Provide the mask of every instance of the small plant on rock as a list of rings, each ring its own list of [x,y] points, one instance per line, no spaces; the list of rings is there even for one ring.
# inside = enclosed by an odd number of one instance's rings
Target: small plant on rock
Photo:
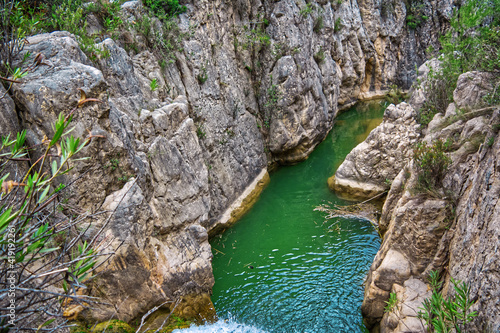
[[[419,122],[424,125],[428,124],[436,113],[445,112],[447,107],[453,100],[453,92],[456,87],[458,77],[463,73],[470,71],[483,71],[497,74],[500,70],[500,20],[500,1],[478,0],[465,1],[463,6],[455,12],[451,21],[451,29],[439,39],[442,46],[440,59],[441,63],[439,70],[430,70],[425,88],[427,99],[424,105],[419,112]],[[492,105],[496,104],[500,101],[499,82],[495,82],[493,91],[485,97],[485,103]]]
[[[168,19],[176,16],[183,13],[187,10],[186,6],[180,5],[178,0],[143,0],[144,5],[152,10],[155,15],[161,19]]]
[[[397,104],[401,102],[406,98],[405,94],[396,84],[390,86],[390,90],[389,91],[385,97],[385,99],[388,103]]]
[[[314,21],[313,30],[315,33],[319,33],[323,28],[324,27],[323,18],[322,16],[318,16]]]
[[[154,78],[150,83],[150,90],[153,92],[157,90],[159,85],[158,86],[158,82],[156,78]]]
[[[320,47],[319,51],[313,55],[314,60],[315,60],[318,65],[322,63],[324,61],[325,57],[325,53],[322,47]]]
[[[281,93],[277,85],[273,84],[267,91],[268,99],[266,104],[265,105],[266,107],[271,108],[271,109],[276,107],[281,97]]]
[[[304,8],[300,10],[300,14],[302,17],[306,17],[310,15],[314,10],[314,5],[308,3]]]
[[[436,140],[430,146],[425,142],[419,142],[415,147],[413,153],[413,158],[416,164],[418,171],[418,188],[424,190],[431,190],[439,189],[442,185],[442,181],[451,163],[451,159],[447,156],[446,152],[451,144],[449,140],[445,142],[441,140]]]
[[[208,79],[207,69],[206,66],[203,66],[200,71],[201,72],[197,75],[197,79],[200,84],[201,84],[205,83]]]
[[[343,27],[341,18],[339,17],[335,20],[334,25],[334,32],[339,32],[342,28]]]
[[[393,292],[391,292],[390,295],[389,300],[385,302],[386,304],[385,309],[384,307],[384,312],[391,312],[396,307],[398,303],[397,294]]]
[[[430,271],[429,280],[432,290],[432,294],[430,298],[425,300],[423,304],[423,308],[420,307],[419,318],[425,321],[428,328],[432,327],[435,332],[443,333],[454,332],[466,332],[467,326],[477,315],[476,311],[469,310],[475,303],[470,298],[470,286],[464,282],[451,278],[455,295],[450,298],[444,298],[440,291],[442,283],[439,280],[439,274],[435,271]]]
[[[424,13],[425,6],[421,3],[417,3],[413,1],[412,1],[409,6],[406,18],[406,22],[408,27],[413,30],[422,25],[426,20],[427,22],[428,18]]]

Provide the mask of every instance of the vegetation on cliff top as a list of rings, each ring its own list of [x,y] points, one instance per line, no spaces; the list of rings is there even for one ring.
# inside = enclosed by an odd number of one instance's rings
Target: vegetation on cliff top
[[[427,125],[436,113],[445,112],[447,107],[453,100],[453,95],[459,75],[469,71],[500,72],[500,0],[467,1],[459,10],[454,13],[449,31],[440,39],[442,47],[439,57],[441,65],[439,70],[430,70],[427,83],[428,99],[419,112],[419,120],[421,124]],[[485,103],[492,105],[500,103],[500,80],[496,80],[494,92],[485,99]]]
[[[169,60],[175,57],[171,54],[178,49],[178,38],[182,38],[173,19],[180,14],[186,11],[186,7],[179,4],[178,0],[143,0],[144,5],[149,11],[150,15],[144,15],[141,20],[132,24],[123,21],[118,13],[125,0],[111,1],[97,0],[90,3],[83,0],[44,0],[40,1],[28,0],[5,0],[0,3],[0,63],[0,76],[10,76],[16,71],[12,66],[15,58],[22,52],[27,37],[39,33],[60,30],[68,31],[76,36],[81,48],[89,57],[93,61],[102,58],[110,57],[108,51],[97,45],[96,40],[110,37],[117,40],[124,31],[135,28],[139,33],[143,34],[154,49],[162,50],[162,54]],[[154,32],[152,19],[153,15],[163,21],[163,32]],[[97,26],[103,29],[90,33],[88,19],[91,15],[97,20]],[[129,47],[134,48],[134,42]]]

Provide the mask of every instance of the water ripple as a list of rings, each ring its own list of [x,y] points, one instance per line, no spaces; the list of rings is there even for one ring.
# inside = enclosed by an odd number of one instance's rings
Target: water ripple
[[[326,221],[323,213],[312,210],[326,200],[336,204],[343,204],[327,187],[324,180],[331,174],[333,165],[337,165],[354,146],[358,130],[364,132],[363,127],[354,122],[345,120],[343,129],[331,132],[343,134],[333,140],[331,136],[318,146],[308,160],[295,166],[282,168],[272,175],[270,183],[252,210],[228,232],[210,243],[222,253],[215,251],[213,262],[215,280],[213,301],[219,317],[228,319],[229,312],[241,323],[255,327],[263,328],[270,333],[305,333],[362,332],[360,307],[363,296],[363,280],[380,243],[376,232],[368,221],[360,219],[350,219],[338,218]],[[219,332],[214,329],[203,332]]]

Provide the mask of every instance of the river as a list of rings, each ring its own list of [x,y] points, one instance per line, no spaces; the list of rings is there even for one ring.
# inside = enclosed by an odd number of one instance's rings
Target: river
[[[378,234],[368,220],[348,218],[325,219],[325,213],[313,209],[322,204],[342,204],[346,203],[329,190],[326,182],[350,151],[370,133],[382,120],[383,106],[374,103],[356,107],[339,115],[331,132],[306,161],[293,166],[281,167],[272,173],[270,183],[252,209],[233,227],[211,241],[214,256],[213,267],[215,282],[212,299],[219,318],[218,323],[176,331],[181,333],[196,332],[263,332],[288,333],[365,332],[360,311],[363,295],[363,282],[370,265],[380,245]]]

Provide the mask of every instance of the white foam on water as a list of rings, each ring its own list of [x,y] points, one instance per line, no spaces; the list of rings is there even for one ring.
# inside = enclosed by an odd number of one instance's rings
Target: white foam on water
[[[223,320],[221,319],[216,322],[212,324],[208,324],[197,326],[194,323],[191,327],[184,329],[175,329],[172,333],[214,333],[267,333],[267,332],[253,326],[242,324],[237,322],[232,319],[228,320]]]

